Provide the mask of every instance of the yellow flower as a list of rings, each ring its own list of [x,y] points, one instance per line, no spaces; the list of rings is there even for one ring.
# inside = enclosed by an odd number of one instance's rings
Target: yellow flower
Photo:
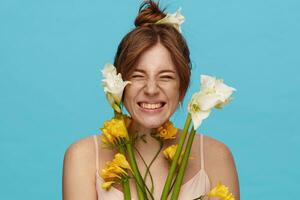
[[[170,139],[174,139],[178,131],[178,129],[173,126],[172,122],[168,121],[167,122],[162,125],[162,126],[157,129],[160,139],[161,138],[165,140]]]
[[[122,172],[122,169],[116,167],[113,163],[109,162],[106,163],[107,167],[103,169],[102,168],[101,174],[102,178],[107,181],[108,180],[112,180],[116,178],[119,179],[123,178],[120,176],[125,173],[126,176],[126,172],[123,170]]]
[[[173,159],[176,152],[177,148],[178,145],[172,145],[168,147],[163,151],[163,153],[165,157],[168,161],[172,162]],[[183,157],[184,151],[182,151],[180,156],[178,160],[178,164],[180,164]],[[189,158],[190,159],[194,159],[191,155]]]
[[[220,182],[218,182],[217,186],[212,189],[208,194],[208,196],[219,197],[220,197],[220,200],[234,200],[234,198],[232,194],[231,192],[230,194],[228,187],[227,187]]]
[[[117,138],[115,138],[107,131],[103,131],[101,138],[101,140],[104,144],[108,145],[111,144],[115,144],[116,141],[117,143],[116,139]]]
[[[107,181],[109,182],[105,182],[102,184],[102,188],[106,190],[108,190],[111,186],[111,185],[116,182],[113,181]]]
[[[122,118],[114,118],[110,120],[105,122],[102,129],[101,127],[102,133],[101,141],[107,146],[113,145],[112,146],[119,144],[122,140],[126,139],[127,141],[129,138],[125,124],[125,123]]]
[[[173,159],[176,152],[177,148],[178,145],[172,145],[170,146],[163,151],[163,153],[165,157],[168,161],[172,162]],[[183,156],[184,152],[182,151],[178,160],[178,164],[180,164]]]
[[[117,155],[116,153],[114,160],[112,161],[118,165],[116,166],[119,166],[124,169],[128,169],[131,170],[130,166],[125,157],[123,154],[118,153]]]
[[[163,151],[163,153],[165,156],[167,160],[172,161],[174,157],[177,147],[177,145],[172,145],[170,146]]]
[[[105,169],[104,167],[101,172],[101,176],[104,181],[103,185],[102,183],[102,188],[107,189],[109,189],[113,183],[117,182],[124,178],[127,178],[128,174],[126,171],[126,169],[127,169],[131,170],[130,166],[125,157],[123,154],[117,153],[112,161],[106,163]]]

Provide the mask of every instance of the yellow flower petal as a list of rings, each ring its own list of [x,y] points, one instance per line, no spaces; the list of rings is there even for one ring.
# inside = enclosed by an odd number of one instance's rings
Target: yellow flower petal
[[[108,131],[107,129],[103,129],[102,131],[103,137],[105,137],[107,142],[113,145],[117,144],[116,143],[116,138],[111,135]]]
[[[121,119],[117,118],[113,118],[113,119],[104,122],[103,127],[104,128],[101,128],[103,136],[105,137],[105,139],[101,139],[103,143],[107,145],[110,144],[114,146],[115,145],[116,145],[124,139],[128,140],[129,138],[125,124],[125,122]]]
[[[230,194],[228,187],[227,187],[220,182],[218,182],[217,186],[212,189],[208,194],[208,196],[219,197],[222,199],[220,200],[234,200],[234,198],[232,194],[231,192]]]
[[[101,173],[101,177],[106,181],[112,180],[121,179],[121,176],[119,174],[115,172],[117,170],[114,170],[114,168],[110,166],[109,166],[106,168],[102,169]]]
[[[172,161],[176,151],[177,147],[177,145],[172,145],[170,146],[163,151],[163,153],[168,160]]]
[[[112,165],[113,172],[117,174],[119,174],[123,176],[123,175],[127,175],[128,173],[121,167],[114,163]]]
[[[105,182],[114,181],[114,182],[119,181],[124,177],[127,177],[128,175],[126,169],[131,169],[130,166],[125,157],[123,154],[117,153],[119,154],[116,154],[113,160],[108,162],[106,162],[105,166],[101,171],[101,176]]]
[[[231,192],[230,194],[220,200],[235,200],[235,199],[232,194]]]
[[[170,139],[174,139],[178,131],[178,129],[173,126],[172,122],[168,121],[167,122],[157,129],[158,133],[160,138],[165,140]]]
[[[172,161],[176,152],[177,148],[178,145],[172,145],[170,146],[163,151],[163,153],[167,160]],[[178,164],[180,164],[183,157],[184,151],[182,151],[178,160]]]
[[[110,189],[111,185],[116,182],[112,181],[107,181],[109,182],[105,182],[102,184],[102,188],[106,190]]]
[[[124,169],[128,169],[131,170],[130,166],[127,160],[126,161],[126,157],[122,154],[118,153],[119,154],[116,154],[114,159],[113,162],[116,163],[116,164]]]

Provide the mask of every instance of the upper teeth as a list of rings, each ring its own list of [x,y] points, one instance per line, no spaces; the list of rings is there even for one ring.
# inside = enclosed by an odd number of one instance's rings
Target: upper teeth
[[[140,103],[141,107],[148,109],[156,109],[161,107],[162,105],[162,103],[157,103],[153,104],[147,103],[141,103],[141,105]]]

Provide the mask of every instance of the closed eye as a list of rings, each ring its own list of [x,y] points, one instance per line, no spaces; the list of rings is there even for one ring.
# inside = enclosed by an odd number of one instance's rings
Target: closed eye
[[[162,78],[166,78],[173,79],[173,77],[171,76],[162,76]]]
[[[176,79],[172,76],[168,75],[164,75],[164,76],[159,77],[164,80],[171,80]]]
[[[135,80],[136,81],[144,80],[145,79],[145,75],[140,73],[135,73],[131,75],[130,79],[133,81]]]
[[[131,78],[140,78],[144,76],[141,75],[132,75]]]

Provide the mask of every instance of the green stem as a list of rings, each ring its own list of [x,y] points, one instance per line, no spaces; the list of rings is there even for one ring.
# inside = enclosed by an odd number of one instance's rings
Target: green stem
[[[141,154],[138,150],[138,149],[134,147],[136,151],[139,155],[141,159],[148,170],[148,166]],[[151,172],[149,174],[151,181],[151,187],[150,192],[151,190],[151,194],[153,194],[153,185],[154,183],[153,178]],[[145,179],[144,177],[144,181],[145,183]],[[146,186],[148,189],[147,185]]]
[[[143,181],[142,177],[139,171],[135,157],[132,146],[130,141],[129,140],[126,144],[126,147],[129,159],[130,165],[132,169],[136,182],[136,187],[138,195],[138,199],[141,200],[147,199],[148,198],[143,195],[146,194],[145,185]]]
[[[183,179],[186,167],[188,163],[189,156],[190,154],[191,148],[195,134],[196,130],[195,132],[194,128],[193,126],[187,142],[185,150],[181,163],[180,162],[179,172],[178,172],[174,187],[172,196],[171,197],[172,200],[175,199],[177,200],[179,195],[181,186]]]
[[[149,172],[150,175],[152,185],[151,190],[152,193],[154,188],[153,185],[153,180],[150,170],[151,165],[153,164],[156,158],[157,158],[163,147],[163,142],[160,140],[158,140],[160,144],[160,147],[158,151],[155,155],[153,159],[151,161],[149,165],[146,170],[144,177],[144,181],[146,182],[146,179]]]
[[[135,176],[136,190],[137,188],[138,198],[139,200],[143,200],[147,199],[147,194],[145,198],[146,191],[145,189],[145,185],[139,171],[137,163],[135,157],[134,153],[130,139],[128,139],[125,144],[126,146],[127,153],[129,158],[129,162],[132,170],[132,172]],[[115,112],[115,117],[120,118],[121,118],[123,122],[125,127],[126,127],[124,117],[122,114]],[[128,131],[127,134],[129,137]],[[127,132],[127,129],[126,130]]]
[[[205,195],[202,195],[199,197],[192,200],[204,200],[206,196]]]
[[[175,177],[171,185],[171,187],[169,191],[168,195],[168,197],[171,192],[175,184],[176,180],[177,177]],[[178,172],[178,168],[177,166],[175,174]]]
[[[176,152],[175,154],[170,168],[168,174],[162,194],[161,199],[162,200],[167,200],[167,199],[170,189],[172,182],[173,177],[176,170],[179,157],[181,153],[184,142],[191,122],[191,117],[190,113],[189,113],[186,120],[184,128],[180,136],[179,141]]]
[[[152,194],[148,188],[147,186],[146,189],[150,196],[152,200],[154,200],[154,198]],[[148,200],[147,194],[145,192],[144,195],[145,195],[147,200]],[[133,177],[136,181],[136,178],[133,173]],[[141,186],[142,188],[142,186],[138,184],[140,188]],[[138,183],[138,182],[137,181],[137,183]]]
[[[131,200],[130,188],[129,184],[128,177],[124,178],[123,177],[122,184],[122,185],[124,193],[124,200]],[[125,149],[123,145],[120,145],[119,149],[120,153],[123,153],[121,154],[125,155]]]

